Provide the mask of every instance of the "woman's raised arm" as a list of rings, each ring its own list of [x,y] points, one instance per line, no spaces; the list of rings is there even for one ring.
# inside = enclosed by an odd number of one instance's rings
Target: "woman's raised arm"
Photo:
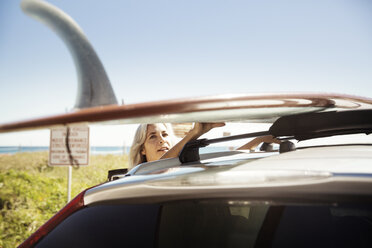
[[[178,156],[185,144],[192,140],[194,140],[198,138],[212,129],[217,127],[221,127],[225,125],[225,123],[195,123],[193,128],[188,132],[184,138],[175,145],[166,153],[160,158],[162,159],[169,158],[173,158]]]

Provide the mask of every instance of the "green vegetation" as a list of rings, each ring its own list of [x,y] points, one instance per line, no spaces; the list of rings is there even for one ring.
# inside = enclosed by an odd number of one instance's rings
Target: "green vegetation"
[[[0,248],[16,247],[21,243],[66,204],[67,198],[67,183],[68,167],[48,167],[48,152],[36,152],[34,153],[21,153],[13,155],[4,155],[0,156]],[[86,188],[106,181],[108,170],[127,167],[127,155],[92,155],[90,158],[90,165],[85,167],[75,168],[72,171],[72,188],[71,199]]]

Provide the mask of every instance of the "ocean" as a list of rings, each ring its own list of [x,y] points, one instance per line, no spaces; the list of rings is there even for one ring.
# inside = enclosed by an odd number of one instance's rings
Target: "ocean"
[[[47,151],[49,150],[49,146],[0,146],[0,154],[12,154],[26,152],[34,152]],[[96,155],[101,154],[129,154],[130,147],[118,146],[92,146],[90,149],[90,154]],[[223,147],[211,146],[209,147],[201,148],[200,153],[216,152],[223,151],[227,151],[230,149],[227,147]]]
[[[34,152],[47,151],[49,150],[49,146],[0,146],[0,154],[12,154],[26,152]],[[112,147],[102,146],[92,146],[90,150],[90,154],[128,154],[129,152],[130,147],[110,146]]]

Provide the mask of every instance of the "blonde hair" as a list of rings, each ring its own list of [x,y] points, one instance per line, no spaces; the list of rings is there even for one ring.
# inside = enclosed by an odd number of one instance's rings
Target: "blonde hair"
[[[130,147],[129,158],[129,164],[128,168],[131,169],[137,165],[144,162],[147,162],[146,156],[141,154],[141,150],[142,150],[146,139],[146,135],[148,126],[152,124],[140,124],[136,131],[131,148]],[[166,123],[156,123],[152,125],[164,124],[170,138],[171,147],[173,147],[175,141],[174,139],[174,135],[173,130],[171,125]]]

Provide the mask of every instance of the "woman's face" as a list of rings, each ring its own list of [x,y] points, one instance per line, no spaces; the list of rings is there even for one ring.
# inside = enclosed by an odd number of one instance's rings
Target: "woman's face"
[[[147,127],[146,139],[145,140],[143,148],[141,151],[141,154],[146,156],[146,158],[148,162],[158,160],[162,157],[162,155],[166,153],[171,147],[170,137],[166,128],[163,124],[149,124]]]

